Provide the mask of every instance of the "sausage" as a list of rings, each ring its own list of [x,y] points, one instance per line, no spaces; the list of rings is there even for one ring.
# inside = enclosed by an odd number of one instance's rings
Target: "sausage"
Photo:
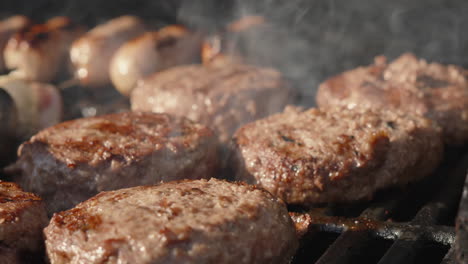
[[[68,54],[69,47],[74,39],[83,34],[83,29],[75,24],[69,19],[65,17],[56,17],[51,19],[44,24],[38,24],[27,27],[20,31],[10,38],[4,51],[5,62],[8,69],[14,70],[13,74],[21,78],[32,81],[49,82],[55,80],[64,68],[66,69],[69,63]]]
[[[8,41],[12,35],[30,25],[31,21],[27,17],[19,15],[17,15],[8,18],[0,22],[0,55],[2,55]],[[0,56],[0,72],[6,71],[6,68],[3,56]]]
[[[17,120],[11,122],[10,124],[17,122],[15,129],[16,136],[21,139],[26,139],[34,133],[43,128],[48,127],[57,123],[61,120],[63,108],[61,95],[55,86],[48,84],[24,80],[14,76],[6,75],[0,77],[0,88],[7,93],[13,100],[17,113]],[[10,111],[14,111],[12,106],[2,112]],[[9,113],[10,117],[5,117],[5,120],[9,120],[14,113]]]
[[[201,52],[202,62],[205,64],[218,64],[231,62],[236,62],[238,63],[243,61],[242,55],[239,49],[240,35],[248,31],[265,25],[266,23],[264,16],[245,16],[228,24],[224,30],[208,37],[204,39]]]
[[[200,55],[200,38],[198,34],[194,34],[188,31],[184,26],[172,25],[163,28],[157,32],[148,32],[122,45],[115,54],[110,65],[110,75],[112,82],[118,91],[124,95],[128,96],[139,80],[155,72],[174,66],[182,64],[187,64],[196,62]]]
[[[73,44],[70,51],[70,55],[71,61],[74,67],[75,75],[83,85],[90,87],[101,87],[110,83],[109,70],[109,65],[113,55],[122,44],[144,33],[145,27],[143,23],[139,18],[132,16],[123,16],[109,21],[107,23],[99,25],[77,40]]]

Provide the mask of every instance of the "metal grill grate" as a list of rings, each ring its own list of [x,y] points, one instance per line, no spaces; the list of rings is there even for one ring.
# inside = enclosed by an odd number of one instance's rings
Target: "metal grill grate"
[[[376,195],[374,201],[347,206],[333,206],[307,211],[311,218],[311,224],[308,232],[303,238],[302,245],[293,263],[316,263],[320,264],[347,263],[377,263],[381,264],[394,263],[457,263],[455,248],[455,219],[468,165],[468,150],[451,150],[446,156],[445,162],[441,166],[432,176],[418,183],[404,189],[384,191]],[[466,236],[466,224],[464,228]]]
[[[460,205],[459,213],[458,215],[456,228],[457,230],[457,235],[455,245],[456,250],[457,248],[457,258],[460,263],[464,263],[468,262],[468,175],[465,181],[464,190],[462,195],[462,199]]]

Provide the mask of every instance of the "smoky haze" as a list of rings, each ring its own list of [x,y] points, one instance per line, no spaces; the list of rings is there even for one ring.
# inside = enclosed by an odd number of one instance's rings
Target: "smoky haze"
[[[91,26],[122,14],[136,14],[156,27],[160,25],[179,22],[206,32],[213,32],[221,28],[229,22],[245,15],[263,15],[271,27],[263,32],[249,35],[241,40],[242,50],[251,62],[269,63],[283,72],[301,92],[300,104],[310,106],[314,104],[314,96],[318,84],[327,78],[344,70],[371,63],[374,56],[384,54],[392,59],[405,52],[412,52],[419,56],[432,61],[468,66],[468,35],[465,30],[468,23],[468,1],[460,0],[396,0],[392,1],[374,0],[322,0],[308,1],[304,0],[210,1],[183,0],[175,1],[115,0],[71,1],[38,0],[34,1],[0,1],[0,17],[18,13],[28,15],[37,20],[57,15],[68,15],[77,22]]]
[[[300,90],[301,96],[299,103],[306,106],[314,106],[314,96],[319,83],[329,77],[342,71],[362,65],[370,64],[375,56],[382,54],[392,59],[405,52],[412,52],[419,56],[429,60],[468,66],[468,39],[465,27],[468,21],[468,1],[394,1],[352,0],[316,1],[294,0],[287,1],[271,0],[261,0],[259,1],[235,1],[207,4],[202,7],[197,1],[184,1],[179,10],[178,19],[204,27],[218,28],[229,21],[247,15],[263,15],[272,26],[267,30],[257,32],[242,39],[242,51],[249,61],[266,62],[281,70],[294,84]]]

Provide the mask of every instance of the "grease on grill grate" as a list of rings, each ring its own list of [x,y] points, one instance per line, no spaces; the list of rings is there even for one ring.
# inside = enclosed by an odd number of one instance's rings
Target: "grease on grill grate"
[[[302,245],[297,254],[293,263],[314,263],[322,264],[345,263],[377,263],[381,264],[394,263],[457,263],[455,248],[455,218],[458,208],[468,165],[468,150],[449,150],[444,163],[432,176],[418,183],[410,185],[402,189],[387,190],[378,193],[372,201],[346,206],[332,206],[308,211],[312,219],[309,231],[302,239]]]

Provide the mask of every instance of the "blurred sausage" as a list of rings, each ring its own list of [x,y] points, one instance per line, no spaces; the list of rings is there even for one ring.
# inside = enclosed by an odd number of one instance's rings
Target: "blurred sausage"
[[[7,68],[14,70],[13,74],[24,79],[35,81],[48,82],[56,79],[62,69],[67,69],[69,62],[68,51],[70,46],[74,39],[83,34],[83,29],[73,24],[70,19],[63,17],[56,17],[43,24],[38,24],[27,27],[15,34],[8,42],[4,52],[5,61]]]
[[[0,22],[0,72],[5,72],[6,68],[3,55],[4,50],[8,41],[12,35],[28,26],[31,22],[27,17],[19,15],[13,16],[4,20]]]
[[[104,24],[99,25],[90,31],[81,38],[74,42],[71,48],[70,53],[71,60],[75,68],[75,75],[85,85],[91,87],[99,87],[104,86],[110,83],[109,70],[109,65],[112,57],[118,48],[127,41],[136,37],[145,31],[145,27],[142,21],[136,17],[132,16],[124,16],[111,20]]]
[[[254,30],[266,25],[265,18],[262,16],[256,16],[252,15],[243,17],[227,25],[224,31],[218,33],[205,38],[202,45],[201,57],[204,64],[216,64],[230,62],[234,61],[239,62],[243,60],[242,55],[245,55],[239,49],[240,40],[243,33]]]
[[[244,58],[238,54],[230,51],[231,49],[226,46],[227,42],[221,34],[217,34],[208,37],[203,40],[201,51],[201,56],[203,65],[218,66],[222,66],[228,64],[240,64],[244,63]]]
[[[163,28],[157,32],[148,32],[126,43],[119,48],[112,59],[109,72],[112,82],[118,91],[124,95],[128,96],[139,80],[155,72],[177,65],[194,63],[199,61],[201,44],[201,40],[200,35],[189,32],[184,26],[172,25]]]
[[[15,129],[16,136],[21,139],[25,139],[41,129],[55,124],[62,120],[61,119],[63,110],[61,95],[54,85],[24,80],[14,76],[5,75],[0,77],[0,88],[7,93],[13,100],[17,113],[17,125]],[[9,114],[9,117],[4,117],[9,120],[12,114]],[[9,110],[14,109],[10,107]]]

